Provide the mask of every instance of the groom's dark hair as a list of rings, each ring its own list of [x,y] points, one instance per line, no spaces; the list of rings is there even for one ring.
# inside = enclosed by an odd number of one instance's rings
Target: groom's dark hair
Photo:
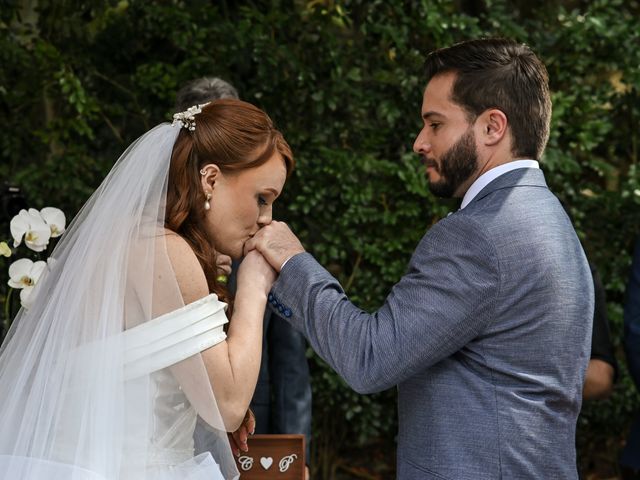
[[[492,107],[501,111],[507,116],[512,138],[512,153],[514,157],[540,159],[548,140],[551,112],[551,103],[548,82],[548,74],[544,65],[528,46],[508,39],[488,38],[467,41],[431,52],[426,58],[425,67],[427,84],[437,74],[453,72],[457,75],[452,88],[452,101],[459,105],[466,111],[469,121],[473,122],[483,112]]]

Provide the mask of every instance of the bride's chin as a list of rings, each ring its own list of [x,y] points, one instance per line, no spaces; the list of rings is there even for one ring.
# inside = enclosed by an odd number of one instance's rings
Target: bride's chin
[[[241,260],[243,257],[243,245],[240,246],[236,248],[225,248],[227,249],[219,248],[218,251],[220,253],[229,256],[232,260],[236,261],[237,260]]]

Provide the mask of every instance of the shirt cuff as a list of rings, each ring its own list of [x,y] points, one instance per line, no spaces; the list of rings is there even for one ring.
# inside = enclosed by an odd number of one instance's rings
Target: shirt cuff
[[[285,260],[281,265],[279,272],[282,272],[282,270],[289,261],[290,260],[297,255],[301,254],[299,253],[303,253],[305,252],[301,252],[292,255],[285,259]]]

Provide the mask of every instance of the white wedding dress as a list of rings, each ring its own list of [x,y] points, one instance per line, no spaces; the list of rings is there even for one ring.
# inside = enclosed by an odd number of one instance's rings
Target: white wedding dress
[[[194,458],[194,445],[193,434],[197,419],[197,413],[180,384],[172,367],[225,340],[224,326],[228,321],[225,314],[226,304],[219,301],[214,293],[195,302],[122,332],[122,338],[114,339],[114,344],[124,344],[124,357],[125,396],[139,396],[140,387],[147,391],[147,400],[151,406],[150,421],[140,423],[150,440],[142,452],[132,435],[124,440],[132,445],[125,445],[120,480],[225,480],[219,466],[208,452]],[[75,430],[68,426],[77,422],[71,411],[58,428],[53,461],[26,457],[20,458],[0,456],[0,472],[16,471],[29,472],[29,478],[48,480],[107,480],[101,475],[73,464],[70,458],[76,450],[73,439],[65,439],[65,432]],[[86,363],[94,353],[90,344],[78,349],[76,359],[78,368]],[[70,390],[70,403],[85,389],[81,384]],[[128,418],[129,425],[136,423],[136,418]]]
[[[197,413],[171,370],[171,366],[221,342],[227,338],[222,328],[228,321],[224,312],[226,304],[219,301],[215,293],[122,333],[125,339],[125,378],[129,388],[137,388],[136,379],[149,375],[149,401],[152,405],[153,418],[149,424],[148,435],[152,439],[147,452],[128,450],[127,455],[136,457],[146,455],[146,478],[161,480],[213,480],[225,478],[210,454],[202,454],[195,458],[193,434],[197,419]],[[136,479],[141,476],[134,468],[129,472],[123,472],[123,479]],[[125,459],[125,466],[138,463]]]

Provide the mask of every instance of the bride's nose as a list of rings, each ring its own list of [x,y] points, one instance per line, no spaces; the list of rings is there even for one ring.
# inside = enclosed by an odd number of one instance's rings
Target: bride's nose
[[[271,223],[272,219],[272,213],[270,208],[265,210],[265,212],[261,213],[257,221],[258,224],[261,228]]]

